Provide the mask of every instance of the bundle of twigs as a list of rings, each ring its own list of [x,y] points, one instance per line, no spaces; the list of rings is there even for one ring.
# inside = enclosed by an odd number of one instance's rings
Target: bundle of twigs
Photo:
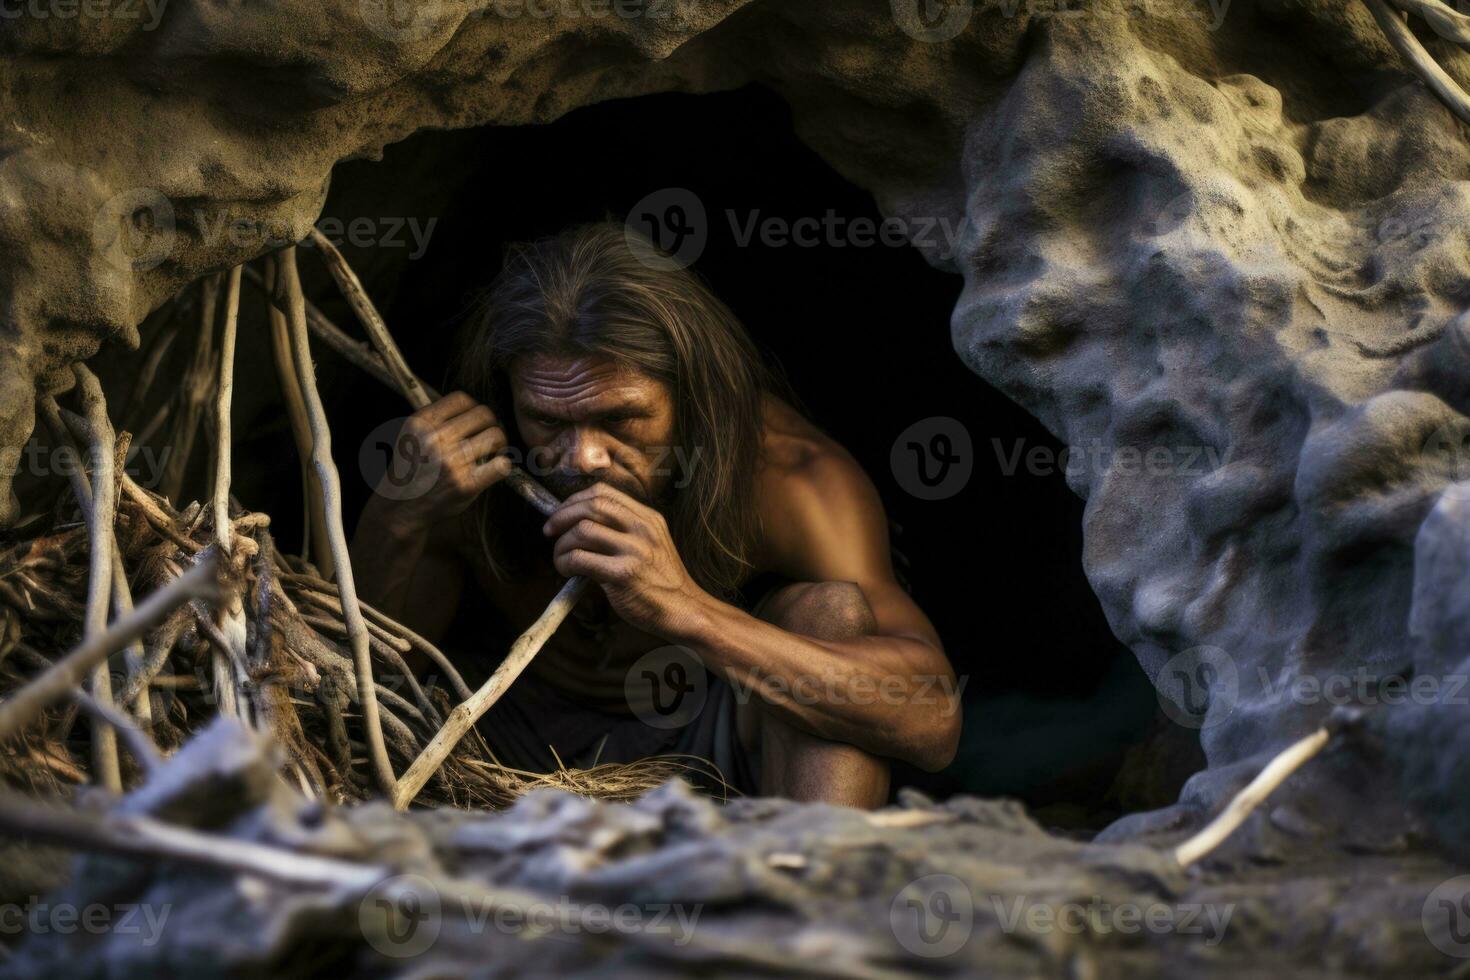
[[[320,579],[314,567],[274,548],[266,515],[235,510],[230,518],[240,562],[238,588],[245,597],[246,657],[221,682],[214,671],[215,654],[234,655],[209,606],[196,600],[183,604],[143,637],[141,662],[114,657],[110,690],[135,727],[163,753],[170,753],[221,710],[237,713],[243,700],[253,725],[270,731],[283,749],[284,774],[306,794],[344,804],[374,796],[351,655],[344,645],[347,632],[335,586]],[[7,699],[35,681],[79,641],[88,586],[88,528],[65,499],[52,515],[40,515],[24,523],[30,535],[0,550],[0,696]],[[462,694],[463,682],[441,653],[411,631],[364,605],[374,663],[379,712],[391,761],[398,772],[408,767],[433,738]],[[675,759],[538,774],[502,768],[477,732],[468,733],[418,795],[422,805],[501,806],[535,786],[551,785],[606,798],[633,797],[680,770]],[[139,595],[159,589],[215,547],[212,513],[197,503],[178,513],[160,496],[120,480],[115,537],[130,590]],[[72,698],[48,708],[16,734],[0,755],[0,778],[9,785],[45,795],[63,794],[92,779],[91,730],[78,723],[85,708]],[[455,691],[417,681],[404,657],[415,650],[430,657]],[[147,763],[126,750],[119,753],[123,789],[146,779]]]
[[[423,405],[429,396],[407,368],[358,282],[334,249],[325,255],[367,327],[376,351],[365,349],[304,303],[292,249],[286,249],[256,282],[267,293],[278,376],[301,454],[308,526],[316,563],[275,548],[266,515],[244,511],[230,496],[233,365],[242,268],[203,283],[199,343],[170,412],[170,440],[187,450],[213,396],[214,478],[211,504],[176,510],[167,497],[138,487],[124,472],[130,436],[115,437],[100,385],[85,367],[77,366],[79,411],[68,411],[47,395],[37,406],[60,451],[71,455],[72,495],[0,544],[0,737],[17,748],[0,754],[0,780],[51,793],[89,780],[116,792],[142,779],[159,753],[174,750],[201,724],[223,712],[270,733],[284,750],[284,774],[310,796],[346,803],[385,794],[393,804],[501,805],[537,786],[550,785],[605,798],[631,798],[687,768],[674,758],[537,774],[501,767],[473,725],[538,651],[578,598],[586,582],[571,579],[486,684],[472,692],[443,653],[411,630],[357,600],[342,523],[340,489],[308,341],[308,331]],[[507,482],[544,513],[558,501],[519,470]],[[219,571],[212,603],[183,587],[201,563]],[[452,690],[421,684],[407,663],[408,656],[429,661]],[[133,596],[148,593],[150,613],[157,623],[134,614]],[[176,486],[184,466],[176,452],[164,484]],[[151,376],[160,357],[150,353],[144,368]]]

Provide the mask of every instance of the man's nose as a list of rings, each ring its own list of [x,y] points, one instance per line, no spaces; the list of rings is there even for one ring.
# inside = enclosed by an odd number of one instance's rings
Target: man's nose
[[[607,447],[595,432],[579,428],[573,431],[570,436],[571,442],[567,449],[567,460],[571,468],[580,473],[596,473],[607,469],[611,466],[612,456]]]

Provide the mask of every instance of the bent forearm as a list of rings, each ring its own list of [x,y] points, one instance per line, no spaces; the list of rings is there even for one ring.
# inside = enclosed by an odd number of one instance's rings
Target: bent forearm
[[[692,617],[688,629],[670,640],[694,648],[710,668],[730,679],[739,698],[756,697],[788,723],[825,739],[852,744],[872,754],[902,760],[930,770],[941,768],[952,759],[959,739],[961,687],[943,653],[922,640],[899,636],[869,636],[837,641],[819,640],[784,630],[728,604],[712,601],[699,616]]]

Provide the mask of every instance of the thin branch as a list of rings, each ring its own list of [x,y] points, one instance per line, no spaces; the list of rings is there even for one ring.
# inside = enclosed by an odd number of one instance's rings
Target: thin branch
[[[1395,6],[1406,12],[1418,14],[1426,20],[1437,34],[1463,47],[1470,47],[1470,17],[1450,7],[1439,0],[1390,0]]]
[[[48,708],[66,699],[74,686],[99,664],[104,663],[109,656],[146,632],[181,604],[192,599],[215,602],[219,594],[214,561],[207,558],[193,569],[154,592],[127,617],[121,618],[101,635],[90,636],[38,677],[0,703],[0,740],[12,737]]]
[[[221,551],[228,560],[233,548],[233,526],[229,515],[232,445],[230,421],[234,380],[234,362],[238,316],[241,268],[238,264],[229,272],[224,298],[215,407],[215,474],[213,490],[213,512],[215,537]],[[218,706],[223,713],[249,720],[246,663],[247,628],[240,590],[232,589],[216,609],[218,637],[210,652]]]
[[[330,430],[317,387],[310,349],[301,288],[296,265],[296,251],[294,245],[280,252],[279,272],[288,300],[290,333],[312,435],[312,459],[322,488],[328,533],[340,599],[353,653],[365,734],[373,769],[379,786],[392,800],[395,796],[396,782],[385,744],[375,691],[368,634],[358,603],[343,522],[340,481],[331,453]]]
[[[1278,755],[1242,790],[1234,797],[1223,811],[1207,826],[1175,849],[1174,856],[1179,864],[1186,867],[1198,861],[1224,842],[1267,797],[1288,777],[1323,748],[1330,738],[1329,728],[1324,726],[1294,743]]]
[[[369,298],[361,282],[341,254],[324,235],[313,228],[310,239],[320,250],[333,276],[368,334],[377,352],[377,363],[395,387],[415,410],[425,407],[437,397],[437,393],[415,375],[407,364],[383,319]],[[545,516],[549,516],[559,508],[561,501],[519,466],[514,466],[504,479],[511,488]]]
[[[115,440],[100,382],[85,365],[78,363],[74,367],[87,429],[89,451],[92,458],[92,481],[79,467],[73,472],[74,488],[87,514],[89,530],[89,578],[87,602],[84,617],[84,637],[95,637],[106,633],[114,570],[116,501],[115,466]],[[92,720],[92,746],[94,778],[112,792],[121,792],[122,786],[115,730],[94,716]],[[110,671],[104,660],[93,669],[89,682],[91,695],[101,704],[111,706],[112,700]],[[64,429],[59,435],[59,442],[65,439]]]
[[[393,633],[407,641],[413,649],[421,653],[443,672],[460,700],[467,700],[473,693],[449,658],[432,643],[414,631],[368,604],[360,602],[360,606],[369,620],[374,621],[385,630]],[[291,570],[284,565],[282,578],[299,587],[311,596],[331,600],[330,610],[341,616],[340,605],[330,591],[331,583],[317,577]]]
[[[237,265],[230,271],[227,282],[220,348],[215,407],[217,436],[213,500],[215,535],[224,554],[231,554],[233,541],[229,510],[232,452],[231,411],[234,382],[234,364],[238,315],[241,267]]]
[[[1400,17],[1384,0],[1364,0],[1375,19],[1391,43],[1441,101],[1463,121],[1470,123],[1470,99],[1454,79],[1445,72],[1427,51]]]
[[[148,348],[138,368],[121,416],[122,421],[121,428],[132,430],[141,414],[146,398],[164,358],[179,334],[179,314],[185,305],[186,291],[168,304],[169,308],[163,320],[158,326],[150,339]]]
[[[200,325],[193,358],[185,374],[179,394],[179,409],[174,418],[170,441],[173,451],[167,462],[159,485],[162,495],[172,500],[178,498],[182,489],[200,418],[207,396],[212,373],[214,322],[219,290],[218,275],[205,277],[201,285],[202,295]]]
[[[309,235],[312,244],[319,249],[334,279],[359,319],[397,386],[415,410],[431,405],[434,399],[410,369],[396,345],[386,324],[367,294],[361,282],[338,250],[320,231],[313,227]]]
[[[130,717],[111,705],[104,704],[77,688],[72,694],[80,706],[92,716],[113,727],[127,742],[129,750],[145,775],[152,775],[161,761],[161,756],[155,743]]]
[[[267,275],[264,281],[250,268],[245,269],[247,278],[266,294],[272,353],[279,387],[298,454],[303,501],[303,522],[302,555],[314,558],[325,576],[331,577],[334,572],[327,535],[323,496],[311,462],[311,431],[289,334],[286,309],[287,305],[281,284],[278,259],[273,255],[267,259]]]
[[[385,386],[396,391],[401,390],[384,364],[370,346],[351,337],[309,301],[304,302],[309,327],[314,337],[351,364],[369,374]],[[283,318],[286,314],[285,300],[273,289],[273,277],[269,265],[264,278],[252,268],[245,268],[245,279],[262,292],[267,300],[271,311]],[[273,257],[268,257],[268,261],[274,262]]]
[[[339,888],[354,892],[371,888],[388,874],[386,868],[357,864],[201,832],[143,816],[114,814],[102,819],[73,809],[42,805],[8,791],[0,794],[0,826],[10,833],[67,847],[160,860],[172,860],[265,879],[294,886]]]
[[[456,707],[441,730],[404,773],[393,801],[395,809],[404,810],[448,757],[456,745],[524,670],[569,613],[586,588],[589,580],[577,575],[567,580],[543,613],[515,642],[501,665],[473,696]]]
[[[585,591],[587,580],[574,576],[568,580],[538,620],[515,642],[503,663],[481,689],[456,708],[443,728],[405,774],[404,782],[391,797],[398,810],[406,807],[438,769],[462,737],[529,664]],[[309,237],[320,250],[334,278],[366,330],[381,359],[405,398],[416,411],[432,403],[432,390],[417,379],[403,357],[385,323],[358,279],[338,250],[314,227]],[[547,517],[558,509],[562,501],[516,465],[505,478],[512,488]]]

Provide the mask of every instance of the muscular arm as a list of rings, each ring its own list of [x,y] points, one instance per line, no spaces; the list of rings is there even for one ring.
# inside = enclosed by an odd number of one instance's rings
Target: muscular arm
[[[553,559],[562,575],[585,574],[600,584],[619,616],[651,633],[693,648],[709,666],[751,690],[793,727],[932,770],[948,764],[957,748],[960,720],[956,679],[930,621],[895,581],[888,549],[886,518],[875,488],[854,460],[836,448],[762,488],[768,534],[766,562],[776,571],[797,581],[850,581],[860,585],[876,619],[876,633],[852,641],[825,641],[789,632],[710,596],[689,577],[661,515],[617,490],[600,484],[571,496],[547,522],[544,532],[557,537]]]
[[[774,487],[769,547],[772,568],[793,581],[847,581],[860,586],[877,621],[874,634],[851,640],[827,641],[789,632],[730,605],[707,598],[681,635],[670,639],[694,648],[713,668],[723,669],[733,682],[749,688],[793,726],[829,740],[847,742],[876,755],[899,759],[933,771],[950,763],[957,748],[961,719],[954,673],[930,620],[896,581],[891,563],[886,517],[876,490],[862,469],[845,454],[826,454]]]
[[[364,509],[351,545],[353,570],[361,599],[437,644],[452,621],[464,585],[465,567],[457,547],[461,518],[477,497],[510,471],[510,458],[498,454],[507,441],[492,411],[461,392],[452,392],[408,417],[393,448],[414,478],[391,494],[375,492]]]

